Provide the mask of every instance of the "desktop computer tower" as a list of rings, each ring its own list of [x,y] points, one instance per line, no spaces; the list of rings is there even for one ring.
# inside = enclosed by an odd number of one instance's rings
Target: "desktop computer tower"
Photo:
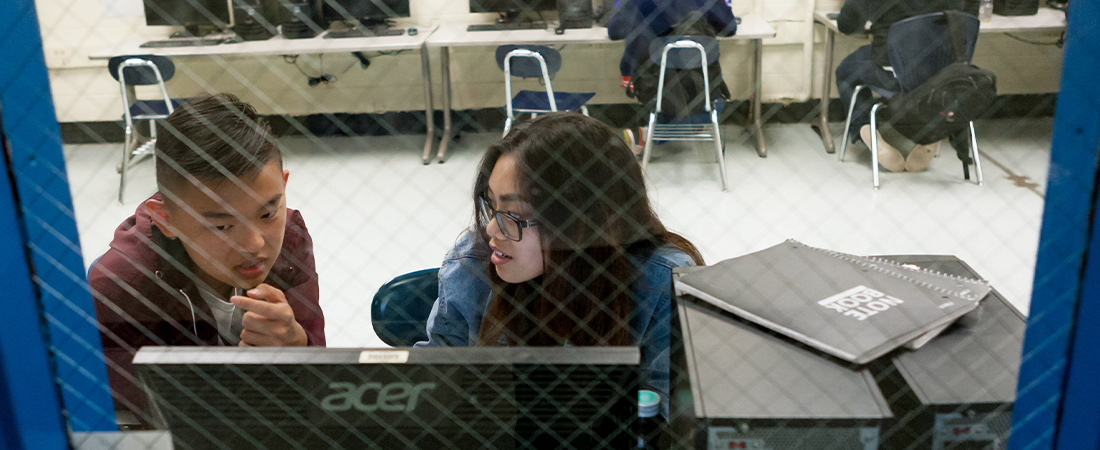
[[[591,28],[593,25],[593,13],[591,0],[558,0],[557,4],[559,15],[559,28],[564,29],[574,29]]]
[[[909,450],[914,449],[977,449],[1002,450],[1006,448],[1011,426],[1011,418],[1026,319],[994,289],[978,309],[916,351],[903,350],[872,365],[872,371],[896,418],[883,435],[885,449]],[[923,255],[919,256],[889,256],[885,258],[957,276],[980,278],[968,265],[952,256]]]
[[[266,40],[278,33],[277,26],[279,21],[270,19],[269,15],[265,15],[265,7],[262,0],[232,0],[234,24],[232,31],[245,41]]]
[[[318,17],[316,13],[316,5],[309,0],[280,0],[282,15],[281,32],[284,38],[293,39],[311,38],[319,34],[324,31],[324,27],[318,24]]]
[[[671,345],[670,426],[667,435],[673,449],[757,449],[761,450],[826,449],[875,449],[879,446],[881,427],[892,415],[868,370],[849,366],[742,321],[734,316],[689,295],[678,293],[673,306]],[[679,274],[692,268],[675,269]]]

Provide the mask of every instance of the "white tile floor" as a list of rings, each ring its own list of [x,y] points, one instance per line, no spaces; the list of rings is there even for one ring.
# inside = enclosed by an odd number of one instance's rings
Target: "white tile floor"
[[[811,245],[857,254],[954,254],[967,262],[1025,313],[1030,297],[1049,158],[1051,119],[984,120],[977,125],[986,183],[980,187],[962,180],[960,163],[948,146],[925,173],[883,173],[881,190],[871,190],[870,153],[860,144],[844,164],[825,152],[817,135],[805,124],[765,126],[769,157],[758,158],[742,128],[724,128],[730,191],[722,193],[710,143],[665,144],[655,148],[648,173],[655,205],[666,225],[693,240],[709,263],[759,250],[791,237]],[[401,273],[439,265],[447,248],[471,220],[473,173],[482,152],[499,133],[463,134],[445,164],[420,165],[423,135],[384,137],[286,138],[286,166],[291,172],[288,194],[289,206],[301,210],[314,239],[328,341],[330,346],[376,346],[381,345],[370,324],[370,300],[379,286]],[[124,206],[117,203],[118,176],[114,170],[121,144],[67,145],[65,149],[85,263],[106,251],[113,229],[154,189],[151,162],[144,162],[134,169]],[[834,134],[839,135],[843,124],[833,124]]]

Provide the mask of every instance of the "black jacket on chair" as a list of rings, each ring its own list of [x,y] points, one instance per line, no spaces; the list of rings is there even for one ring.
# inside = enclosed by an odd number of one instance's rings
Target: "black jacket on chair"
[[[839,31],[845,34],[861,33],[865,31],[866,24],[870,22],[870,32],[872,36],[872,52],[875,62],[881,66],[890,66],[890,61],[887,52],[887,38],[891,24],[901,20],[922,14],[952,10],[963,11],[963,0],[846,0],[837,19],[837,24]]]

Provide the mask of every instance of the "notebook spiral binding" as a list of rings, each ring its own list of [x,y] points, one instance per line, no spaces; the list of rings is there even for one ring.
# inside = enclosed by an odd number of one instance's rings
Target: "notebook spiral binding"
[[[952,275],[924,268],[905,266],[899,263],[881,258],[852,255],[836,251],[809,246],[793,239],[787,239],[786,243],[801,246],[807,249],[817,251],[856,265],[904,280],[939,293],[949,295],[969,301],[978,301],[981,297],[973,293],[973,290],[966,288],[966,284],[976,284],[981,285],[988,284],[984,281]],[[938,277],[961,284],[962,289],[955,290],[936,285],[923,280],[919,280],[905,274],[905,271],[917,272],[927,275]]]

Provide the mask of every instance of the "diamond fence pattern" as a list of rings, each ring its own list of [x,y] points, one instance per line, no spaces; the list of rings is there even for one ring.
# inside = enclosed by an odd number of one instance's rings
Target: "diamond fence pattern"
[[[503,76],[491,56],[497,41],[453,50],[449,86],[442,81],[439,47],[425,43],[448,26],[491,21],[497,16],[468,14],[467,2],[410,0],[411,13],[388,22],[402,37],[275,39],[190,47],[136,47],[184,28],[146,26],[140,2],[39,0],[37,13],[51,88],[22,104],[50,108],[63,126],[31,147],[64,145],[64,161],[21,152],[9,155],[20,196],[60,390],[73,432],[115,428],[81,419],[116,414],[119,430],[170,429],[176,448],[635,448],[639,430],[656,423],[661,435],[644,448],[954,448],[1007,448],[1046,188],[1054,94],[1062,59],[1058,27],[979,35],[973,61],[998,76],[998,98],[974,121],[985,180],[963,179],[953,140],[892,133],[887,122],[876,161],[883,164],[881,189],[871,189],[872,150],[856,139],[843,163],[824,150],[818,121],[821,79],[828,69],[834,96],[840,62],[869,41],[862,35],[838,36],[829,66],[815,10],[839,10],[841,2],[732,3],[737,16],[762,15],[777,34],[764,42],[761,88],[768,157],[757,157],[749,113],[753,88],[752,45],[723,40],[719,61],[732,95],[718,116],[730,188],[722,192],[711,143],[657,142],[646,173],[637,164],[649,110],[618,87],[622,43],[559,44],[564,69],[552,79],[554,90],[595,91],[588,118],[563,112],[524,118],[504,139]],[[740,315],[674,283],[684,268],[742,258],[791,238],[851,255],[892,255],[915,267],[988,282],[994,292],[922,348],[899,348],[864,365],[847,361],[741,310]],[[111,56],[167,54],[175,67],[166,91],[182,103],[169,118],[133,129],[152,152],[126,157],[119,86],[104,67]],[[410,317],[399,298],[385,317],[372,317],[371,303],[382,284],[407,272],[443,265],[433,317]],[[728,275],[732,295],[808,296],[805,279],[834,277],[838,266],[806,263],[805,273],[784,273],[767,294],[747,287],[784,269],[767,263],[759,276]],[[315,8],[295,17],[296,0],[232,0],[237,25],[249,7],[263,9],[270,25],[317,21]],[[386,347],[374,331],[383,324],[423,330],[423,348],[358,351]],[[832,96],[828,126],[839,150],[848,104]],[[446,163],[422,165],[419,156],[426,138],[434,149],[442,138],[452,140]],[[639,418],[638,389],[660,393],[657,417]],[[104,357],[114,403],[90,386]],[[388,24],[353,19],[314,26],[381,30]],[[917,160],[922,152],[939,156],[890,173],[889,157]],[[444,117],[436,110],[450,100],[455,134],[441,137]],[[898,308],[871,312],[917,321],[918,314]],[[186,0],[178,8],[223,8],[222,3]],[[344,1],[341,5],[399,7],[401,2]],[[141,99],[160,98],[157,85],[135,88]],[[599,353],[604,346],[638,347],[637,354]],[[790,317],[819,314],[816,297]],[[40,115],[12,125],[50,129]],[[142,345],[175,347],[133,358]],[[544,90],[542,81],[517,80],[517,88]],[[78,330],[95,325],[102,344]],[[417,45],[378,45],[419,36]],[[95,437],[74,438],[74,447],[92,446]],[[870,334],[896,331],[870,321]],[[6,102],[4,114],[25,117]],[[5,63],[33,67],[29,58]]]

